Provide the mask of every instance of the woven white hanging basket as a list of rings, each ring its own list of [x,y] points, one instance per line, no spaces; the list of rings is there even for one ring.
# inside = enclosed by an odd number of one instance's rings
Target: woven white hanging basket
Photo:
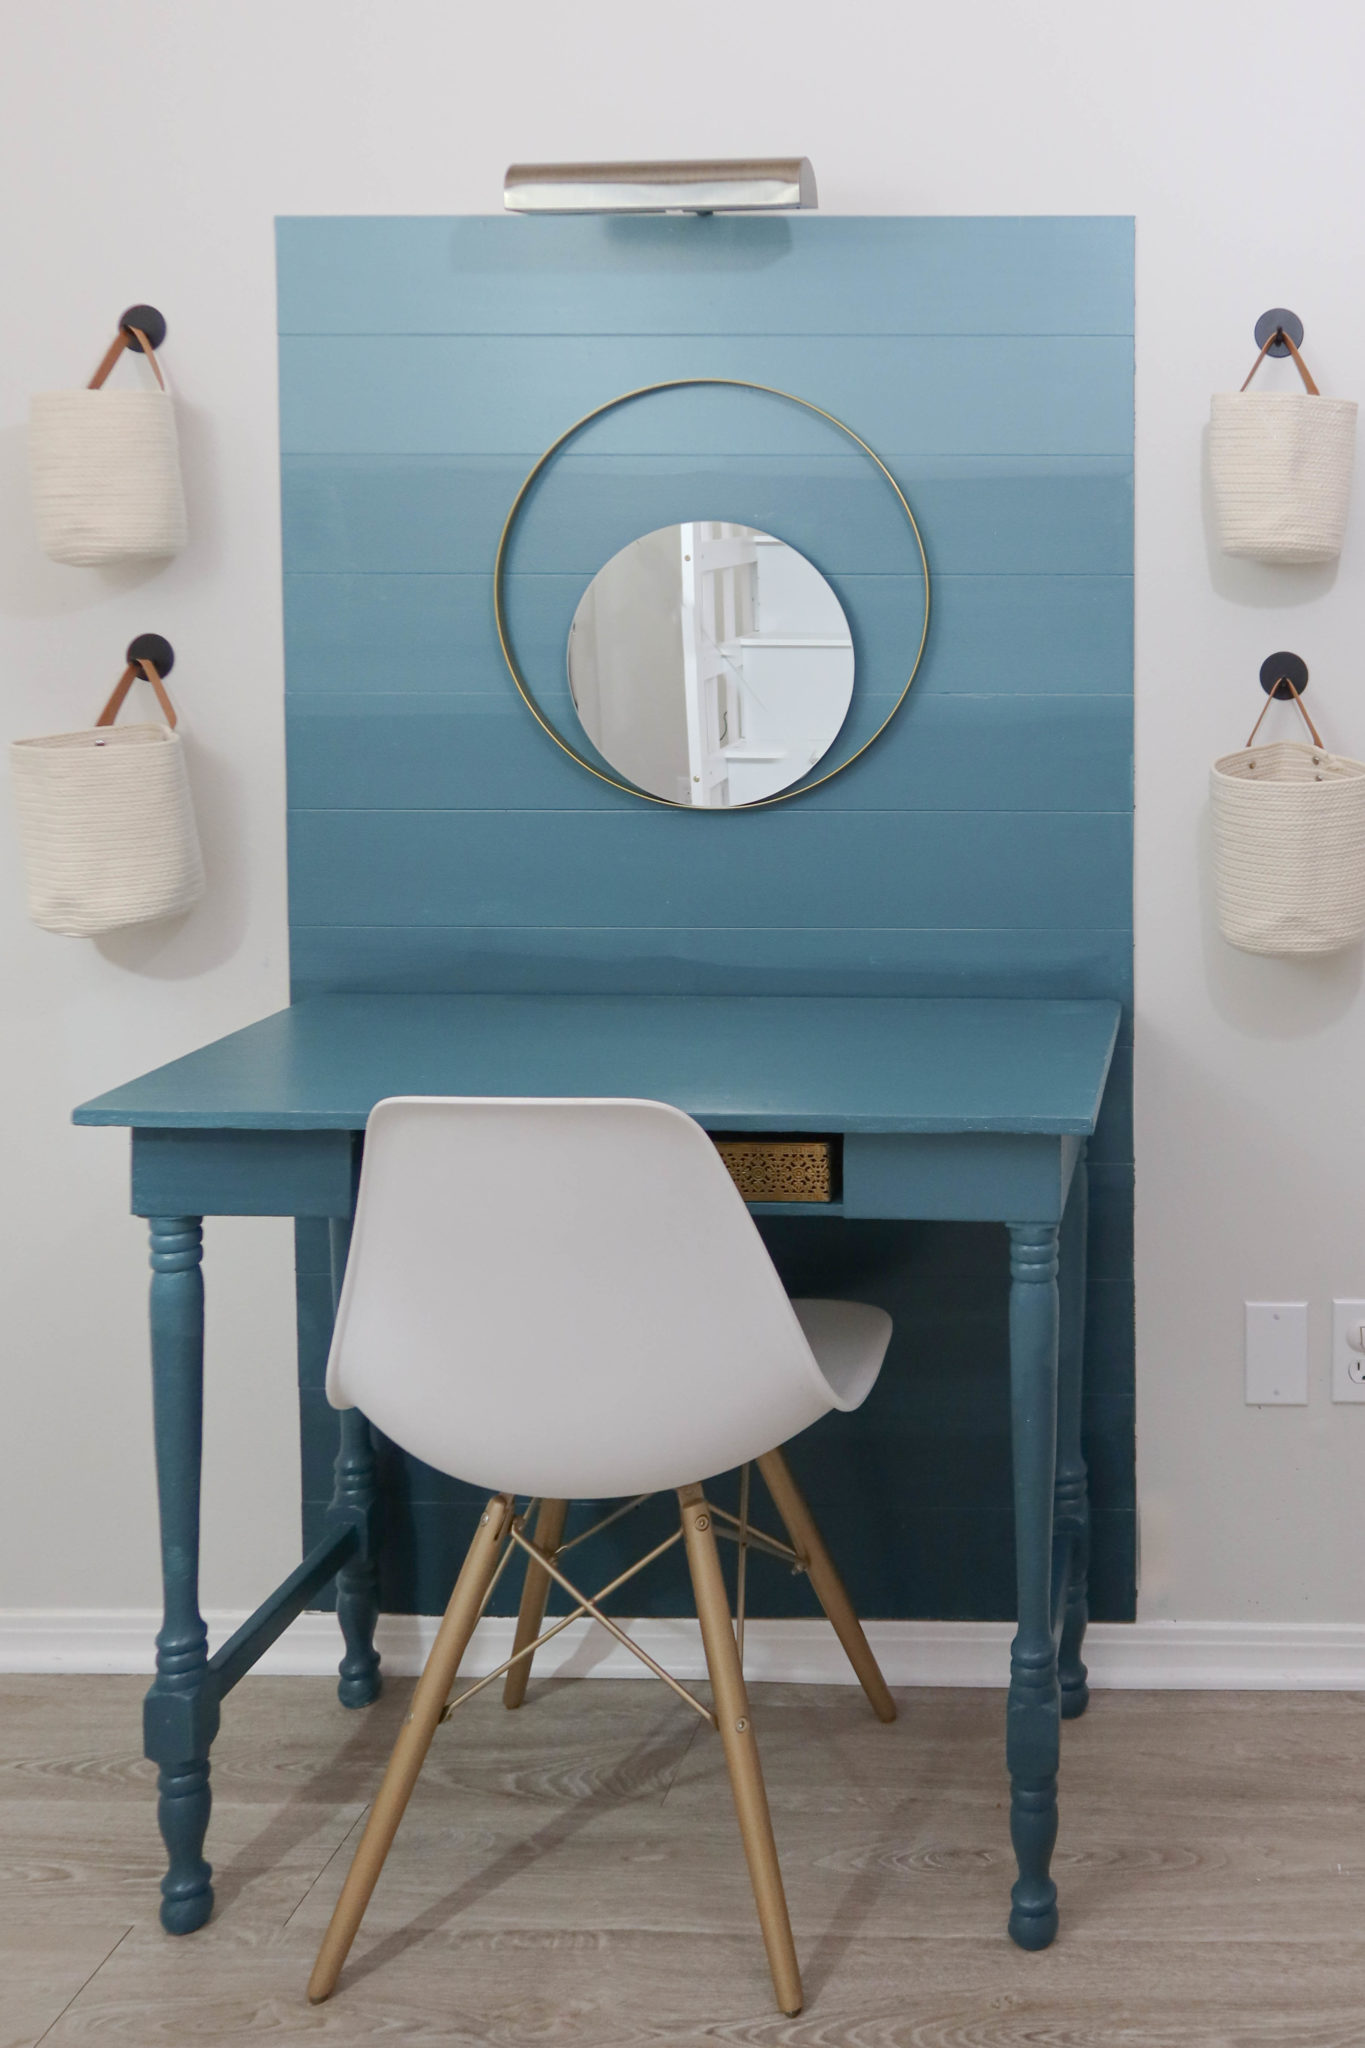
[[[12,742],[10,757],[31,919],[39,927],[68,936],[89,936],[174,915],[196,902],[204,892],[205,880],[182,743],[175,727],[175,713],[151,663],[137,663],[156,690],[169,724],[113,725],[137,671],[130,663],[94,728]]]
[[[154,352],[141,330],[121,330],[87,389],[43,392],[31,398],[29,420],[29,454],[35,516],[40,545],[53,560],[75,566],[93,566],[122,560],[171,557],[185,547],[188,535],[173,401]],[[157,389],[108,390],[104,380],[134,334],[156,375]]]
[[[1213,396],[1209,432],[1210,473],[1219,544],[1224,553],[1271,563],[1307,564],[1335,559],[1341,551],[1349,507],[1355,451],[1358,406],[1354,401],[1322,397],[1291,337],[1281,329],[1306,386],[1302,393],[1250,392],[1247,387],[1276,336],[1270,335],[1241,390]]]
[[[1215,893],[1219,928],[1227,941],[1245,952],[1293,957],[1339,951],[1365,936],[1365,764],[1328,752],[1294,692],[1313,741],[1254,744],[1260,718],[1246,748],[1215,761],[1210,778]]]

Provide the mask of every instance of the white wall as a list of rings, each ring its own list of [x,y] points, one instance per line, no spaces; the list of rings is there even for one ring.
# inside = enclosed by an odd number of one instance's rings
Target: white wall
[[[219,9],[157,0],[51,0],[9,16],[0,100],[5,338],[0,354],[0,702],[11,734],[82,722],[102,698],[133,630],[165,631],[181,657],[172,682],[191,734],[214,892],[182,929],[94,945],[37,934],[24,923],[8,816],[0,818],[4,1486],[0,1487],[0,1605],[149,1605],[156,1589],[140,1228],[126,1217],[125,1136],[70,1130],[73,1102],[280,1005],[286,989],[272,216],[284,212],[493,212],[509,159],[809,152],[830,212],[1133,212],[1139,220],[1139,1414],[1145,1617],[1365,1620],[1353,1528],[1365,1455],[1365,1411],[1330,1407],[1324,1341],[1332,1292],[1365,1296],[1358,1151],[1364,1046],[1359,957],[1294,966],[1231,955],[1209,933],[1201,866],[1206,761],[1245,736],[1261,656],[1285,644],[1304,653],[1329,741],[1365,755],[1365,522],[1358,514],[1340,571],[1272,572],[1212,560],[1201,519],[1200,438],[1209,389],[1241,380],[1264,307],[1297,307],[1322,388],[1347,395],[1365,387],[1364,136],[1359,119],[1365,16],[1346,0],[1115,4],[978,0],[939,10],[892,0],[758,0],[726,16],[728,70],[744,94],[716,91],[713,41],[646,0],[538,0],[479,9],[438,0],[243,0]],[[88,376],[123,305],[145,297],[165,309],[186,430],[194,544],[181,560],[142,584],[45,564],[28,538],[20,427],[30,389]],[[211,1313],[205,1600],[245,1607],[296,1555],[291,1295],[285,1226],[219,1222],[208,1231]],[[1313,1390],[1307,1410],[1247,1411],[1240,1391],[1242,1299],[1305,1296],[1313,1303]]]

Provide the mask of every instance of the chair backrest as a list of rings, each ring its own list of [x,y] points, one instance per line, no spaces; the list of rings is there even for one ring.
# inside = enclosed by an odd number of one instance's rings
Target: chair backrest
[[[711,1141],[689,1116],[661,1102],[612,1099],[388,1098],[369,1117],[354,1231],[329,1362],[327,1392],[334,1406],[359,1406],[384,1433],[421,1460],[480,1487],[564,1498],[600,1498],[680,1485],[724,1471],[777,1445],[836,1405],[756,1228]]]

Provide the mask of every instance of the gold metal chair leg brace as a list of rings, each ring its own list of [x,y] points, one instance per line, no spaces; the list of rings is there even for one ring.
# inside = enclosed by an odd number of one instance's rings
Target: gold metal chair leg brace
[[[803,1994],[753,1726],[710,1511],[700,1485],[679,1489],[683,1527],[702,1636],[734,1801],[779,2008],[790,2017],[802,2010]]]
[[[602,1623],[711,1726],[715,1727],[715,1715],[655,1662],[621,1630],[599,1611],[600,1603],[683,1539],[681,1526],[590,1598],[582,1594],[565,1577],[558,1581],[573,1593],[578,1604],[509,1658],[446,1703],[439,1720],[447,1722],[457,1709],[518,1665],[580,1618],[589,1617]],[[514,1543],[532,1549],[543,1568],[552,1562],[537,1549],[525,1544],[517,1529],[512,1530]]]
[[[510,1495],[491,1498],[467,1554],[426,1665],[419,1680],[334,1913],[319,1950],[308,1988],[309,2003],[319,2004],[331,1994],[357,1932],[414,1787],[466,1647],[476,1625],[508,1537],[513,1533],[515,1507]]]
[[[604,1628],[655,1675],[709,1723],[712,1719],[712,1713],[625,1632],[612,1618],[603,1612],[597,1602],[618,1584],[619,1580],[594,1598],[584,1595],[557,1567],[554,1562],[533,1548],[518,1531],[512,1530],[513,1540],[539,1558],[542,1567],[558,1585],[580,1603],[581,1608]],[[672,1537],[658,1549],[668,1548],[677,1537]]]
[[[550,1579],[539,1560],[528,1559],[512,1656],[508,1663],[503,1705],[512,1710],[522,1705],[530,1675],[532,1655],[540,1643]],[[645,1504],[653,1495],[643,1493],[617,1507],[566,1543],[562,1540],[569,1502],[545,1499],[535,1531],[535,1550],[548,1554],[555,1561]]]
[[[804,1574],[808,1569],[807,1560],[799,1556],[789,1543],[783,1542],[753,1524],[751,1520],[746,1524],[713,1502],[709,1503],[717,1536],[738,1544],[742,1541],[749,1548],[757,1548],[787,1564],[794,1576]]]

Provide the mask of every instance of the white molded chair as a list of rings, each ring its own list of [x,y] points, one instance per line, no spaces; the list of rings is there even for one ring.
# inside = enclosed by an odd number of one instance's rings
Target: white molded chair
[[[491,1492],[309,1981],[313,2003],[331,1994],[374,1887],[474,1629],[498,1573],[518,1547],[529,1559],[512,1659],[471,1691],[506,1672],[506,1705],[520,1705],[534,1647],[579,1614],[591,1614],[720,1729],[779,2007],[799,2012],[801,1988],[741,1664],[717,1548],[717,1533],[776,1552],[806,1571],[878,1716],[894,1719],[891,1695],[778,1445],[833,1408],[856,1408],[876,1381],[892,1331],[888,1315],[862,1303],[789,1300],[745,1206],[708,1135],[686,1114],[659,1102],[613,1099],[388,1098],[370,1115],[353,1235],[330,1354],[326,1391],[334,1407],[355,1406],[411,1455]],[[597,1602],[677,1540],[685,1543],[713,1692],[714,1712],[692,1698],[601,1612]],[[597,1596],[581,1595],[559,1568],[567,1501],[648,1495],[676,1488],[682,1528]],[[747,1465],[756,1460],[788,1533],[787,1545],[748,1526]],[[740,1518],[706,1500],[701,1480],[746,1467]],[[579,1603],[540,1636],[552,1577]],[[534,1542],[516,1496],[541,1503]]]

